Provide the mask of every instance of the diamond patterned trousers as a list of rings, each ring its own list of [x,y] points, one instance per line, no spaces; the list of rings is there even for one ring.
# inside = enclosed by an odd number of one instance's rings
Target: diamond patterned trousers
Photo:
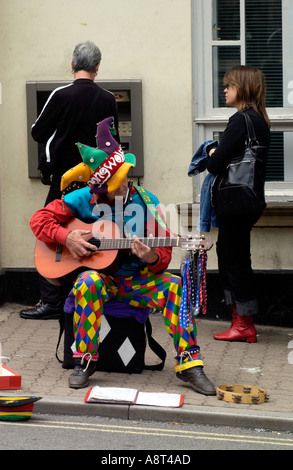
[[[104,303],[113,298],[124,303],[137,307],[159,308],[162,312],[167,331],[173,340],[174,347],[176,351],[175,362],[175,372],[203,364],[200,354],[200,349],[197,345],[195,323],[183,329],[179,323],[179,310],[182,294],[181,278],[166,272],[155,274],[146,268],[133,276],[128,277],[116,276],[109,276],[93,271],[86,271],[80,274],[74,284],[73,293],[75,297],[74,328],[76,347],[75,356],[92,356],[92,360],[98,360],[99,334]]]

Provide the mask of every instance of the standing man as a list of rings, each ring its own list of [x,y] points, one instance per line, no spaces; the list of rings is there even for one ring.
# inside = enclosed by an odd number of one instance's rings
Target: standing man
[[[60,185],[61,177],[66,171],[82,162],[76,142],[82,142],[90,146],[95,146],[95,138],[97,123],[108,117],[113,116],[116,133],[115,139],[119,142],[117,105],[114,95],[110,92],[99,87],[94,81],[97,74],[101,60],[101,50],[92,42],[88,41],[79,44],[75,47],[71,64],[74,80],[71,84],[55,89],[49,97],[36,121],[33,125],[31,131],[34,140],[44,145],[43,150],[40,156],[38,169],[40,170],[42,182],[51,186],[45,202],[45,206],[52,201],[61,197]],[[58,319],[63,310],[64,297],[68,294],[63,289],[50,284],[43,278],[39,276],[41,297],[38,304],[32,308],[27,308],[20,311],[20,317],[28,319]]]

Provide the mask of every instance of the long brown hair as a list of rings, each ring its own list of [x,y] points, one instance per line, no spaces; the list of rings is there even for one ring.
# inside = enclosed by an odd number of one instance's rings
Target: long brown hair
[[[265,77],[262,71],[251,66],[245,66],[241,65],[233,68],[226,72],[223,80],[224,86],[233,85],[237,87],[238,101],[239,105],[237,109],[242,110],[247,109],[247,107],[252,106],[255,111],[262,115],[269,127],[271,126],[270,120],[266,111],[265,105],[266,101],[266,88]]]

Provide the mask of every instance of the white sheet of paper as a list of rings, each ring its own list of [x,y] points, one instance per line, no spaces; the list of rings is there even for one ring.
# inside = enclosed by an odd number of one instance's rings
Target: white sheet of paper
[[[137,398],[135,402],[136,405],[145,405],[165,407],[179,407],[181,399],[181,395],[179,394],[158,393],[148,392],[139,392]]]
[[[137,390],[129,388],[109,387],[103,387],[95,386],[92,390],[89,399],[91,401],[99,400],[119,402],[124,402],[131,403],[134,401],[137,394]]]

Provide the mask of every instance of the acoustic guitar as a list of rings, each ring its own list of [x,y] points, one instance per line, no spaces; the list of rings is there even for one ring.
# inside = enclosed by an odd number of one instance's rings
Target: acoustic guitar
[[[88,242],[99,248],[98,251],[93,251],[90,256],[85,256],[79,259],[74,258],[66,246],[59,243],[47,243],[37,240],[35,248],[35,265],[38,272],[54,285],[61,285],[74,280],[79,272],[90,269],[96,270],[108,274],[112,274],[118,269],[120,260],[119,255],[123,254],[123,250],[130,250],[133,242],[133,238],[125,237],[121,237],[119,228],[113,221],[101,220],[97,221],[92,224],[87,224],[77,219],[73,219],[63,226],[70,230],[80,229],[85,230],[91,230],[91,234],[84,237]],[[201,236],[189,237],[173,236],[175,237],[151,237],[139,238],[141,242],[150,247],[180,247],[185,250],[195,251],[198,250],[207,251],[214,245],[209,238]]]

